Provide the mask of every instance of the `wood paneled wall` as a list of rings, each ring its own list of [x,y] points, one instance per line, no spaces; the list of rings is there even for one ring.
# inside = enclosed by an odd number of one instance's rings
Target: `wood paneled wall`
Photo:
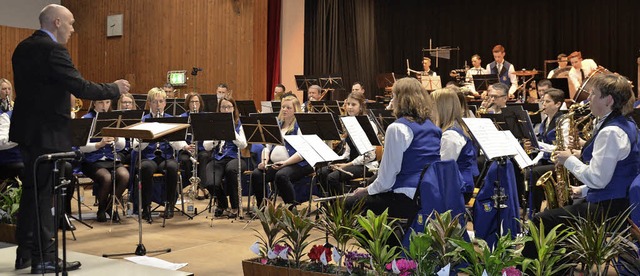
[[[138,0],[134,1],[120,0],[63,0],[62,4],[72,11],[76,19],[75,30],[80,38],[78,52],[79,59],[76,64],[85,78],[95,81],[111,81],[121,78],[125,78],[132,82],[132,93],[146,94],[151,87],[160,86],[166,82],[166,72],[170,70],[186,70],[190,72],[193,67],[203,68],[196,79],[189,74],[188,87],[179,88],[182,93],[193,91],[196,85],[199,93],[214,93],[218,83],[225,82],[230,86],[236,99],[264,100],[266,96],[266,57],[267,1],[261,0]],[[106,24],[107,16],[113,14],[124,14],[123,36],[106,38]]]
[[[0,26],[0,78],[5,78],[13,83],[13,74],[11,58],[16,47],[20,42],[31,35],[36,30],[4,26]],[[78,40],[78,36],[73,36],[66,46],[70,53],[73,61],[78,60],[78,53],[77,48]]]

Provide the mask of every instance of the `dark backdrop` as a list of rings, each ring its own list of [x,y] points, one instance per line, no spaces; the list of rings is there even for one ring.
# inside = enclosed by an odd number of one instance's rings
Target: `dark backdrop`
[[[406,73],[406,59],[410,59],[411,69],[421,70],[422,48],[428,48],[431,38],[433,47],[440,46],[460,47],[460,52],[452,51],[450,60],[439,59],[439,68],[435,68],[435,61],[432,56],[432,66],[446,83],[450,69],[461,68],[476,53],[482,57],[483,67],[493,60],[491,50],[496,43],[506,47],[506,58],[518,70],[525,68],[543,70],[544,60],[553,59],[561,52],[568,54],[575,50],[581,51],[584,58],[592,58],[600,65],[626,76],[637,84],[637,58],[640,53],[640,19],[637,13],[640,9],[640,1],[634,0],[529,1],[471,0],[446,1],[436,0],[305,0],[305,74],[341,74],[349,91],[351,82],[360,81],[365,84],[369,98],[382,92],[375,87],[375,76],[382,72],[395,72],[396,76]],[[336,97],[343,98],[348,92],[339,92]]]

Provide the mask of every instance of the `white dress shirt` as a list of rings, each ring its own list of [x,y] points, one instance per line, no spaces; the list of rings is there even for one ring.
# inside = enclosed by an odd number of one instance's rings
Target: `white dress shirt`
[[[394,122],[388,126],[385,136],[385,148],[378,173],[377,179],[371,184],[367,188],[369,196],[390,191],[395,183],[397,174],[400,172],[404,153],[410,145],[413,139],[413,132],[409,127],[402,123]],[[409,198],[413,198],[416,190],[417,189],[405,187],[394,190],[395,193],[402,193],[408,196]]]
[[[582,75],[579,69],[576,69],[572,66],[569,72],[569,79],[576,89],[580,88],[583,82]],[[593,71],[597,69],[597,65],[594,60],[590,59],[584,59],[581,63],[581,69],[583,70],[585,78],[589,76]]]
[[[12,148],[18,145],[16,143],[9,141],[9,140],[10,119],[7,113],[3,113],[1,114],[0,115],[0,150],[4,150]]]
[[[465,137],[456,131],[451,129],[450,129],[443,132],[441,142],[441,151],[440,149],[441,160],[457,160],[462,149],[467,143]]]
[[[243,128],[241,126],[239,129],[239,133],[235,131],[235,135],[236,139],[232,142],[240,149],[244,149],[247,145],[247,143]],[[216,141],[210,140],[206,140],[204,141],[203,142],[203,146],[205,150],[210,151],[221,142],[217,140]],[[223,143],[226,141],[222,141]]]

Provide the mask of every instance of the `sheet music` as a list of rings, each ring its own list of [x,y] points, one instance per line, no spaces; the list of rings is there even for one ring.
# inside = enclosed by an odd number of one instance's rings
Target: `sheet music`
[[[505,136],[508,140],[510,144],[509,147],[515,148],[518,154],[514,156],[514,159],[520,168],[521,169],[534,165],[536,162],[533,161],[528,155],[524,149],[520,144],[513,134],[509,131],[501,131]]]
[[[272,106],[271,101],[261,101],[261,113],[269,113],[273,112],[273,110]]]
[[[355,117],[351,116],[343,117],[340,118],[344,126],[347,130],[349,134],[350,138],[356,147],[359,153],[362,154],[375,150],[375,147],[371,143],[368,138],[365,132]]]
[[[518,155],[516,148],[504,145],[510,145],[510,143],[507,139],[507,137],[496,128],[491,119],[485,118],[463,118],[464,122],[475,139],[477,140],[485,155],[489,159],[493,159],[497,157],[510,156]]]
[[[316,135],[287,135],[283,137],[297,152],[301,154],[304,159],[312,166],[318,163],[338,160],[341,158],[332,150]]]
[[[153,122],[150,122],[146,123],[141,123],[137,125],[131,127],[130,129],[139,130],[144,130],[151,131],[154,135],[162,132],[167,131],[175,127],[176,125],[177,124],[163,123]]]

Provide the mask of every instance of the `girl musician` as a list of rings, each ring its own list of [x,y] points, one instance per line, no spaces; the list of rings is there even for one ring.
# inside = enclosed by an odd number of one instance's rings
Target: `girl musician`
[[[547,89],[542,99],[542,112],[546,117],[541,124],[537,136],[541,150],[533,161],[537,161],[537,165],[532,168],[531,172],[532,176],[531,183],[535,184],[540,177],[545,173],[554,169],[555,165],[550,161],[550,152],[556,148],[552,145],[556,144],[556,128],[558,121],[562,114],[559,110],[564,102],[564,92],[558,89],[551,88]],[[532,212],[536,213],[541,210],[541,204],[545,197],[543,188],[532,184],[531,191],[531,196]],[[562,135],[565,139],[562,141],[563,145],[569,145],[569,130],[568,119],[561,122]],[[525,142],[525,148],[529,148],[531,143]]]
[[[116,150],[124,149],[125,143],[124,139],[119,139],[112,137],[105,137],[103,138],[92,138],[87,145],[80,147],[80,149],[84,154],[84,159],[82,160],[81,167],[83,174],[92,179],[96,184],[98,201],[97,222],[103,222],[107,221],[106,214],[109,214],[113,221],[117,222],[120,220],[118,212],[111,212],[111,201],[109,198],[113,191],[113,182],[112,173],[115,169],[115,195],[120,201],[124,191],[127,187],[129,179],[129,171],[121,164],[119,155],[115,154],[115,163],[114,160],[114,145]],[[105,112],[109,111],[111,104],[111,100],[101,100],[97,101],[93,101],[93,109],[81,118],[94,118],[98,112]]]
[[[142,160],[140,176],[142,183],[142,218],[150,222],[151,218],[149,209],[151,201],[153,178],[153,173],[165,173],[166,194],[168,203],[163,216],[167,219],[173,218],[174,205],[176,197],[176,191],[178,178],[178,163],[174,157],[174,150],[191,150],[191,147],[184,141],[170,142],[142,143]],[[156,87],[149,90],[147,97],[147,103],[150,109],[148,114],[143,117],[143,121],[148,118],[171,117],[171,115],[164,113],[167,96],[164,90]],[[134,150],[138,149],[137,145],[138,141],[134,140]]]
[[[118,102],[117,106],[118,110],[136,110],[136,107],[134,98],[131,93],[126,92],[128,93],[123,93],[118,100]]]
[[[187,117],[192,113],[197,113],[202,112],[202,107],[204,102],[199,94],[195,92],[191,92],[186,97],[184,107],[187,111],[181,114],[180,117]],[[183,185],[190,184],[189,180],[193,175],[193,165],[190,157],[193,154],[189,151],[180,151],[179,157],[180,165],[183,171],[182,180]],[[205,172],[207,164],[211,155],[211,152],[206,150],[203,145],[203,141],[198,141],[197,150],[198,154],[197,158],[198,164],[198,174],[202,176]],[[188,137],[186,142],[190,144],[193,142],[191,136]],[[199,199],[204,199],[206,195],[198,196]],[[204,191],[197,190],[199,191],[199,193]]]
[[[347,136],[343,139],[346,144],[345,149],[341,159],[346,159],[349,161],[345,163],[334,164],[320,169],[318,177],[323,190],[331,195],[343,194],[345,192],[342,183],[355,178],[360,178],[365,176],[365,166],[375,169],[378,165],[376,161],[376,156],[375,151],[367,153],[363,155],[359,155],[353,142]],[[366,100],[363,93],[350,93],[344,103],[345,109],[348,116],[358,116],[366,114]],[[371,176],[372,172],[366,172],[366,176]],[[372,122],[373,129],[377,131],[374,123]],[[349,176],[345,171],[353,174]]]
[[[419,81],[412,78],[404,78],[397,81],[394,85],[392,91],[394,95],[394,114],[398,119],[387,127],[385,138],[385,148],[377,178],[373,183],[366,187],[356,189],[354,193],[345,200],[348,209],[360,200],[364,198],[364,211],[371,210],[378,215],[388,208],[389,217],[404,218],[413,220],[419,208],[414,199],[421,172],[427,164],[440,160],[440,143],[442,132],[433,122],[434,118],[433,100],[423,89]]]
[[[218,112],[233,113],[233,119],[235,123],[236,139],[231,141],[204,141],[204,147],[212,152],[211,159],[206,165],[206,181],[204,186],[209,190],[209,193],[216,196],[218,204],[213,216],[217,217],[225,216],[229,218],[233,218],[237,217],[239,205],[238,184],[238,174],[245,170],[247,166],[245,162],[241,162],[241,171],[238,171],[239,167],[238,163],[240,159],[238,155],[238,148],[243,149],[248,145],[239,118],[239,112],[237,108],[236,102],[232,97],[227,97],[219,100],[217,108]],[[231,202],[231,208],[229,211],[229,201]],[[227,195],[230,197],[227,201]]]
[[[262,162],[258,164],[258,168],[252,172],[252,189],[255,193],[256,199],[260,205],[263,203],[265,183],[273,181],[277,189],[278,193],[286,204],[295,204],[293,181],[294,182],[313,172],[313,168],[309,165],[295,149],[285,141],[285,146],[265,147],[262,153]],[[301,112],[299,100],[294,96],[286,96],[281,101],[281,109],[278,118],[282,135],[301,135],[294,114],[296,112]],[[263,181],[263,171],[265,175],[266,182]]]
[[[462,190],[466,203],[472,196],[474,187],[474,177],[479,174],[477,163],[476,149],[468,134],[462,127],[462,117],[463,111],[461,107],[457,92],[451,89],[445,88],[436,90],[432,94],[437,109],[438,117],[438,125],[443,132],[442,134],[440,155],[442,160],[455,160],[463,177],[464,183]]]

